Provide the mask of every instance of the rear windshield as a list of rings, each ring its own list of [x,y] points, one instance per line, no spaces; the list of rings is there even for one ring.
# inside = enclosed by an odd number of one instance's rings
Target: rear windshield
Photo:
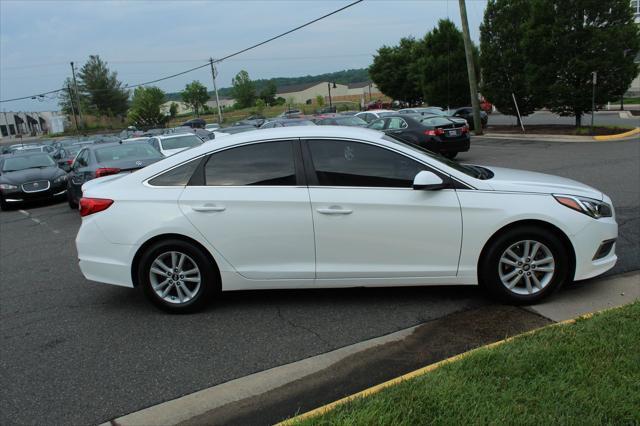
[[[102,162],[115,161],[123,159],[150,158],[163,158],[161,154],[153,148],[145,143],[141,144],[126,144],[101,148],[95,151],[96,158],[98,162]]]
[[[429,118],[424,118],[419,121],[422,123],[431,126],[448,125],[452,124],[452,121],[446,118],[442,117],[427,117]]]
[[[316,124],[309,120],[297,120],[293,121],[283,121],[281,122],[283,126],[287,127],[296,126],[301,126],[314,125]]]
[[[394,111],[390,111],[392,112],[381,112],[377,113],[378,117],[384,117],[389,115],[393,115],[397,113]]]
[[[22,170],[31,168],[46,167],[57,166],[49,155],[45,154],[35,154],[33,155],[27,155],[23,156],[6,158],[2,166],[2,171],[6,172]]]
[[[196,146],[202,144],[202,140],[198,137],[192,134],[188,135],[180,136],[161,140],[161,144],[163,149],[170,150],[175,149],[186,148]]]
[[[365,121],[358,117],[336,117],[335,120],[338,125],[359,126],[366,126],[367,124]]]

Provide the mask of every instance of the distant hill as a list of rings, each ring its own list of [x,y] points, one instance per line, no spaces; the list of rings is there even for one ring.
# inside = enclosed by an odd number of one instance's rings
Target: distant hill
[[[325,81],[329,81],[341,84],[345,84],[358,82],[369,81],[370,79],[367,68],[353,69],[340,71],[312,76],[311,75],[296,77],[280,77],[269,79],[263,79],[253,80],[258,94],[269,81],[274,81],[277,87],[300,84]],[[231,87],[218,88],[219,97],[231,97]],[[167,101],[181,101],[180,92],[175,93],[167,93],[166,96]]]

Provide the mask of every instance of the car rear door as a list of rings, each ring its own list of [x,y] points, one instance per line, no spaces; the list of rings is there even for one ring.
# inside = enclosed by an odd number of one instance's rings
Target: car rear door
[[[247,144],[217,151],[204,160],[200,171],[196,172],[196,181],[191,181],[180,197],[179,204],[184,214],[215,249],[243,276],[250,279],[313,279],[315,275],[315,255],[313,226],[308,189],[305,184],[298,140],[280,140]]]
[[[429,167],[401,153],[373,144],[344,140],[308,140],[303,143],[311,203],[316,239],[316,275],[318,279],[359,278],[411,278],[456,276],[462,236],[461,208],[454,189],[430,191],[412,189],[413,178],[420,170],[429,170]]]

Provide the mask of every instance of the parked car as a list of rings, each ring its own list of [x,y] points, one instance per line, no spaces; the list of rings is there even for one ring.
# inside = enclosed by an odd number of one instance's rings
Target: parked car
[[[66,146],[62,148],[58,151],[57,156],[58,157],[56,161],[58,166],[65,171],[68,172],[71,170],[71,166],[76,156],[81,149],[88,144],[79,142],[74,144]]]
[[[94,144],[85,146],[77,155],[72,165],[67,182],[67,198],[70,208],[76,209],[82,196],[82,186],[87,182],[96,178],[138,170],[163,158],[162,154],[145,142],[137,142],[125,143],[119,142],[117,143]]]
[[[467,152],[470,147],[470,139],[469,130],[466,124],[455,121],[447,117],[437,116],[424,116],[417,114],[412,115],[406,114],[396,114],[379,119],[369,124],[369,128],[381,131],[389,135],[420,146],[433,152],[439,153],[450,159],[454,158],[459,152]]]
[[[212,131],[219,129],[221,126],[217,123],[209,123],[205,125],[205,130]]]
[[[298,109],[290,109],[285,111],[278,115],[278,117],[287,118],[298,118],[298,116],[303,115],[302,111]]]
[[[298,118],[282,118],[278,119],[272,119],[264,123],[259,129],[265,129],[281,127],[308,126],[314,126],[315,124],[314,122],[308,119]]]
[[[180,125],[183,127],[198,128],[204,129],[206,125],[207,124],[205,120],[201,118],[195,118],[187,121],[186,121]]]
[[[370,111],[366,111],[355,114],[355,116],[365,121],[365,122],[370,123],[375,120],[382,117],[393,114],[395,114],[398,112],[391,110],[372,110]]]
[[[473,115],[473,111],[471,107],[462,107],[451,111],[450,116],[465,119],[469,125],[472,130],[474,127]],[[481,124],[483,128],[486,128],[488,121],[488,115],[485,111],[480,111]]]
[[[616,263],[615,244],[617,229],[610,198],[598,190],[572,180],[533,172],[458,163],[368,129],[328,126],[302,126],[264,130],[227,137],[214,144],[205,144],[157,162],[135,173],[88,182],[81,203],[82,223],[76,239],[80,270],[88,280],[130,287],[142,287],[149,299],[163,309],[176,312],[193,311],[212,301],[218,291],[368,286],[479,285],[501,299],[517,304],[538,302],[569,281],[591,278],[611,269]]]
[[[440,107],[436,107],[432,106],[433,107],[422,107],[406,108],[398,110],[398,113],[403,114],[411,114],[432,115],[440,115],[445,116],[449,115],[447,111]]]
[[[153,147],[165,157],[172,155],[189,148],[202,144],[203,140],[195,134],[190,133],[186,134],[164,135],[156,136],[148,139],[147,143]]]
[[[253,125],[253,126],[257,128],[261,126],[266,120],[265,116],[259,115],[252,115],[244,119],[239,121],[233,124],[235,126]]]
[[[222,137],[234,134],[257,130],[256,126],[250,125],[243,125],[241,126],[233,126],[219,129],[213,132],[215,139]]]
[[[333,117],[324,118],[316,121],[316,125],[336,125],[345,126],[366,127],[368,123],[358,117],[354,116],[343,116],[337,115]]]
[[[49,154],[35,150],[26,151],[12,154],[7,154],[0,156],[0,208],[5,211],[11,206],[27,201],[54,199],[58,197],[64,197],[66,191],[67,173],[60,169]]]

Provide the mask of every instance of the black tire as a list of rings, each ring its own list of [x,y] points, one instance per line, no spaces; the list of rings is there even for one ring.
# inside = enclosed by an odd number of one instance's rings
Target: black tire
[[[78,208],[79,207],[77,202],[73,200],[73,198],[69,189],[67,191],[67,199],[70,209],[77,210]]]
[[[2,211],[6,211],[10,209],[10,207],[8,203],[6,203],[0,196],[0,210]]]
[[[442,155],[447,158],[449,159],[453,159],[457,156],[458,152],[443,152]]]
[[[220,287],[218,275],[214,266],[209,258],[203,253],[201,249],[190,243],[182,240],[171,239],[157,242],[148,248],[141,256],[137,272],[138,282],[142,287],[145,294],[151,302],[161,309],[171,313],[188,313],[195,312],[203,308],[206,304],[212,300],[214,294],[218,291]],[[150,274],[151,266],[158,256],[171,251],[175,251],[186,254],[196,265],[200,272],[200,286],[196,294],[188,301],[181,303],[172,303],[165,300],[158,295],[153,288],[151,281]]]
[[[483,257],[480,259],[478,275],[480,284],[495,297],[505,302],[513,304],[534,304],[557,291],[560,287],[570,279],[570,257],[566,247],[558,236],[551,232],[542,228],[533,226],[524,226],[511,229],[494,239],[483,253]],[[532,240],[542,243],[551,253],[554,259],[555,269],[548,283],[534,294],[519,294],[509,289],[502,282],[499,268],[509,268],[509,266],[499,263],[504,252],[514,244],[527,240]],[[541,273],[532,269],[526,269],[528,275]],[[511,266],[512,270],[517,268]]]

